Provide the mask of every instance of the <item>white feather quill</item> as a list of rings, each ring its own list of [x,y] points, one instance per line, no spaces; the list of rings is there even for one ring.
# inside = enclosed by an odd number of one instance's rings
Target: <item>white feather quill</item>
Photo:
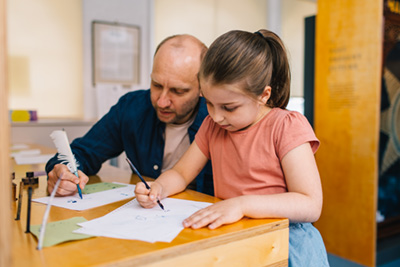
[[[75,158],[75,157],[72,152],[70,146],[67,136],[66,132],[62,130],[54,130],[50,135],[50,136],[53,140],[58,152],[58,159],[62,161],[62,163],[67,165],[68,169],[78,177],[78,173],[77,172],[79,164]]]
[[[68,169],[78,177],[77,169],[79,165],[77,161],[72,153],[67,136],[65,131],[61,130],[56,130],[51,133],[50,136],[52,138],[55,145],[57,149],[58,155],[58,159],[62,161],[62,163],[67,165]],[[46,226],[49,214],[53,199],[61,181],[61,176],[57,181],[48,201],[44,216],[43,217],[42,223],[40,231],[37,250],[41,250],[43,245],[45,234]],[[79,193],[82,199],[81,191],[79,185],[77,185]]]
[[[49,200],[43,217],[41,226],[39,234],[38,245],[37,249],[40,250],[42,249],[44,240],[46,227],[47,221],[49,214],[52,202],[52,201],[59,186],[61,179],[59,178],[56,183],[54,188],[52,192]]]

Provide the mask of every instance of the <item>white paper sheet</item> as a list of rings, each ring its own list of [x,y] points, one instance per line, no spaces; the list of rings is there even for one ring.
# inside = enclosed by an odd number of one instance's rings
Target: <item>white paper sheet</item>
[[[83,200],[79,197],[78,193],[73,196],[61,197],[55,197],[52,203],[52,206],[56,206],[68,209],[75,210],[84,210],[104,205],[125,199],[130,198],[135,196],[134,193],[135,185],[127,184],[123,184],[127,186],[100,192],[88,194],[83,194]],[[40,198],[32,199],[32,201],[46,204],[51,197],[44,197]],[[116,184],[122,184],[121,182]]]
[[[29,145],[22,143],[18,143],[16,144],[12,144],[12,147],[11,145],[10,150],[19,150],[28,149],[29,147]]]
[[[41,150],[39,149],[28,149],[26,150],[21,150],[15,151],[11,153],[11,157],[22,156],[30,156],[39,155],[41,154]]]
[[[24,154],[19,154],[14,156],[15,161],[18,165],[29,164],[36,164],[47,163],[48,160],[54,156],[54,154],[40,154],[36,155]]]
[[[142,208],[136,199],[129,202],[117,209],[104,216],[87,222],[79,223],[79,225],[83,227],[73,232],[78,233],[115,238],[126,239],[140,240],[153,243],[158,241],[163,242],[171,242],[184,228],[182,224],[183,220],[198,210],[207,207],[213,203],[168,198],[161,201],[165,208],[164,212],[158,205],[150,209]]]

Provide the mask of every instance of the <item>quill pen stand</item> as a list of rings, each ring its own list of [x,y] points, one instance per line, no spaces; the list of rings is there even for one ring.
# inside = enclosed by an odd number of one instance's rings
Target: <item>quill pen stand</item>
[[[34,177],[34,173],[32,172],[27,172],[26,174],[26,178],[23,178],[22,180],[24,184],[24,186],[28,186],[28,191],[27,210],[27,216],[26,229],[25,233],[30,233],[30,227],[31,209],[31,205],[32,199],[33,189],[38,187],[39,182],[39,178],[38,177]]]
[[[38,177],[34,177],[34,172],[26,172],[26,177],[21,179],[19,193],[18,202],[18,206],[16,220],[20,220],[20,216],[22,201],[23,190],[27,187],[28,194],[27,205],[27,216],[26,229],[25,233],[30,233],[30,228],[31,208],[32,196],[34,188],[37,188],[39,184],[39,179]]]
[[[15,172],[12,172],[11,176],[12,186],[12,201],[16,201],[17,199],[16,193],[17,185],[15,179]]]
[[[18,201],[17,208],[17,212],[15,220],[20,220],[20,215],[21,211],[22,201],[23,192],[24,184],[22,180],[20,181],[19,190]]]

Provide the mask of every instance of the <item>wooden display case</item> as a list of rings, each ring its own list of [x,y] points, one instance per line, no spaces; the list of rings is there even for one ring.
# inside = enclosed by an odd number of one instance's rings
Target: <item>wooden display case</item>
[[[389,213],[387,209],[396,209],[396,201],[392,201],[391,197],[400,198],[395,185],[400,184],[398,168],[400,160],[400,85],[396,77],[400,77],[400,69],[394,68],[397,45],[400,37],[398,23],[394,19],[400,12],[400,1],[366,0],[361,3],[357,1],[321,0],[318,4],[318,12],[316,20],[316,26],[314,124],[315,131],[321,142],[321,147],[316,155],[321,176],[324,194],[324,205],[321,219],[314,224],[320,231],[324,239],[328,252],[340,257],[367,266],[376,266],[380,240],[398,234],[400,225],[396,212]],[[388,12],[391,4],[392,12]]]

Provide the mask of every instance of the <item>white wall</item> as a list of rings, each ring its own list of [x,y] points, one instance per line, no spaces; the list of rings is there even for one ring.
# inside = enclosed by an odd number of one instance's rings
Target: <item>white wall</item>
[[[55,118],[96,119],[95,91],[92,85],[92,72],[91,27],[92,20],[98,20],[136,25],[141,27],[140,87],[148,88],[152,55],[153,33],[153,0],[147,0],[8,0],[7,7],[8,54],[10,71],[8,76],[10,92],[9,99],[10,109],[34,109],[38,111],[39,118],[48,117]]]
[[[155,42],[158,43],[166,37],[174,34],[187,33],[194,35],[202,41],[208,46],[220,35],[230,30],[237,29],[253,31],[266,27],[267,19],[266,0],[193,0],[189,1],[183,0],[154,0],[154,14]]]
[[[304,78],[304,46],[305,38],[304,40],[305,29],[304,27],[305,23],[304,19],[309,16],[316,15],[317,11],[317,6],[316,1],[304,0],[285,0],[281,1],[282,5],[282,28],[281,37],[284,41],[289,54],[290,65],[292,74],[291,91],[291,96],[301,97],[303,96]]]
[[[7,5],[7,27],[8,57],[9,105],[10,109],[37,109],[39,116],[50,117],[69,117],[74,118],[81,117],[83,112],[82,73],[82,9],[80,0],[42,0],[38,1],[24,0],[8,0]]]
[[[11,109],[37,109],[40,117],[62,117],[92,119],[97,118],[96,93],[92,85],[91,20],[100,20],[137,25],[142,27],[141,54],[141,88],[149,88],[151,65],[155,46],[163,39],[171,34],[186,33],[193,34],[208,45],[221,34],[233,29],[252,31],[268,27],[268,18],[277,10],[268,10],[268,2],[277,0],[112,0],[42,0],[38,1],[22,0],[9,0],[7,11],[8,28],[9,72],[10,93],[9,102]],[[280,5],[281,36],[289,51],[292,74],[292,96],[303,96],[304,36],[304,17],[316,14],[316,1],[298,0],[277,1]]]
[[[84,55],[83,59],[84,115],[85,119],[90,119],[97,118],[96,95],[95,88],[92,83],[92,56],[91,33],[91,23],[95,20],[101,21],[122,23],[139,26],[141,30],[140,55],[140,85],[133,89],[141,88],[144,89],[149,88],[150,82],[150,76],[152,56],[153,46],[152,48],[153,38],[153,0],[83,0],[83,47]]]
[[[193,0],[189,1],[185,0],[154,0],[154,11],[155,41],[158,43],[167,36],[174,34],[185,33],[189,33],[197,37],[209,46],[216,38],[227,31],[236,29],[250,31],[256,31],[262,28],[269,28],[268,23],[273,24],[269,17],[274,16],[274,21],[280,21],[281,25],[280,30],[280,36],[283,40],[288,50],[292,74],[291,96],[303,96],[304,40],[304,18],[308,16],[316,14],[316,5],[315,1],[305,0],[286,0],[282,1],[270,0]],[[281,10],[268,10],[268,7],[273,7],[277,5]],[[271,25],[271,27],[276,27],[276,25]]]

